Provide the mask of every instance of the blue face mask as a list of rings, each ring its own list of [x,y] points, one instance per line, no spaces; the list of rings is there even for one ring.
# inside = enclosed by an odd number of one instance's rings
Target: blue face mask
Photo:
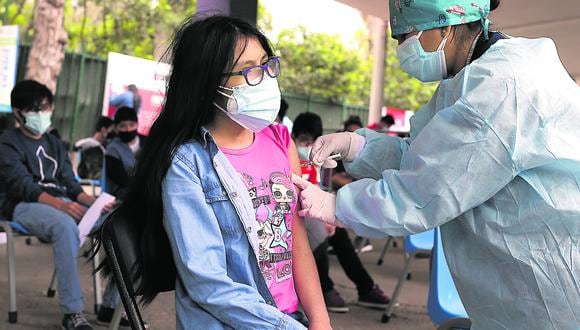
[[[255,86],[243,85],[230,88],[221,86],[218,88],[228,91],[232,91],[231,95],[220,90],[217,91],[228,99],[226,109],[214,102],[214,105],[225,113],[231,119],[242,126],[254,132],[259,132],[274,122],[278,113],[280,107],[281,97],[280,91],[276,78],[265,77],[259,85]]]
[[[40,112],[32,112],[23,114],[25,121],[25,126],[30,130],[40,135],[44,134],[51,125],[51,121],[52,111],[42,111]]]
[[[419,39],[422,33],[422,31],[415,35],[410,37],[397,47],[397,54],[401,68],[412,76],[423,82],[430,82],[442,80],[448,77],[444,48],[447,41],[447,36],[442,40],[435,52],[426,52],[423,48]]]

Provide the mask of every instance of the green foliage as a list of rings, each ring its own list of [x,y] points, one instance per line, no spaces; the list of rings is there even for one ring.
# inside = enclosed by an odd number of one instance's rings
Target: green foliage
[[[435,90],[437,85],[436,83],[430,83],[426,84],[412,77],[400,68],[398,59],[396,53],[397,41],[388,37],[387,45],[385,78],[384,93],[385,104],[392,107],[411,110],[415,111],[429,101]],[[390,30],[387,34],[390,35]]]
[[[83,52],[104,57],[111,51],[152,59],[157,47],[163,47],[172,34],[176,26],[188,15],[192,14],[196,8],[196,0],[160,0],[156,2],[149,0],[81,0],[75,1],[65,0],[65,21],[64,25],[69,37],[67,50],[73,52]],[[32,23],[34,12],[34,0],[1,0],[0,17],[6,25],[19,25],[21,30],[21,43],[30,43],[32,35]]]
[[[256,25],[265,33],[267,34],[272,31],[272,17],[263,4],[258,0],[257,21]]]
[[[279,80],[283,91],[296,94],[310,95],[327,99],[336,102],[360,105],[368,104],[372,74],[373,60],[368,33],[362,31],[358,33],[358,47],[352,49],[345,46],[337,35],[331,35],[319,33],[309,33],[302,27],[290,30],[284,30],[279,34],[277,48],[282,58],[282,73]],[[384,104],[393,107],[412,110],[416,110],[429,100],[435,89],[436,84],[424,84],[410,76],[400,68],[396,53],[397,42],[389,38],[387,45],[384,97]]]
[[[32,33],[32,22],[34,10],[34,1],[28,0],[0,0],[1,5],[0,10],[0,17],[3,25],[18,25],[20,29],[20,37],[21,41],[27,42],[31,41]]]
[[[151,59],[162,51],[177,25],[196,9],[196,0],[126,0],[122,1],[108,0],[66,0],[65,15],[65,27],[69,35],[68,51],[83,52],[104,57],[111,51]],[[282,58],[282,73],[279,81],[284,92],[318,97],[341,103],[361,105],[368,104],[373,62],[368,31],[358,31],[358,45],[350,48],[345,46],[338,35],[311,33],[300,27],[293,29],[281,31],[275,45]],[[424,84],[410,76],[400,69],[396,53],[397,42],[389,38],[387,46],[384,97],[385,105],[405,109],[416,110],[430,99],[436,84]],[[18,24],[21,29],[21,43],[31,42],[34,0],[1,0],[0,16],[6,24]],[[258,26],[268,34],[272,31],[272,18],[263,5],[258,3]]]
[[[282,30],[278,37],[277,48],[280,54],[282,62],[282,72],[279,80],[283,91],[297,94],[317,96],[337,102],[359,103],[368,93],[370,84],[367,72],[368,66],[357,52],[344,46],[339,36],[307,32],[304,27],[291,30]]]
[[[105,0],[81,0],[76,7],[72,6],[70,1],[67,2],[65,17],[65,26],[69,35],[69,42],[68,49],[72,51],[81,51],[105,57],[107,53],[113,51],[144,58],[153,59],[157,47],[162,47],[182,19],[194,12],[196,5],[196,0],[161,0],[154,2],[147,0],[127,0],[123,1]]]

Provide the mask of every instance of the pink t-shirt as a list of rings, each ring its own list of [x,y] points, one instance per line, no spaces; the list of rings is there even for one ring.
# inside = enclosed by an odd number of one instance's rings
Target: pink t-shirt
[[[269,289],[279,309],[286,313],[294,313],[298,308],[298,300],[294,285],[292,269],[292,219],[297,203],[297,195],[291,180],[291,172],[288,151],[290,136],[285,126],[279,125],[272,125],[255,135],[253,144],[243,149],[234,149],[220,148],[240,175],[251,197],[259,226],[258,232],[259,242],[259,257],[260,267]]]

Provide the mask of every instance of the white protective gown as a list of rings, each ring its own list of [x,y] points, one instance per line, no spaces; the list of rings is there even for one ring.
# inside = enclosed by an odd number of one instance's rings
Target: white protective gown
[[[552,39],[500,39],[481,57],[465,68],[453,78],[442,82],[431,101],[412,117],[411,138],[405,140],[366,130],[356,132],[366,137],[365,147],[357,159],[344,165],[348,172],[361,179],[340,189],[337,195],[337,217],[360,235],[374,237],[383,235],[402,236],[417,233],[440,226],[446,259],[462,300],[475,329],[580,329],[580,87],[573,82],[561,63]]]

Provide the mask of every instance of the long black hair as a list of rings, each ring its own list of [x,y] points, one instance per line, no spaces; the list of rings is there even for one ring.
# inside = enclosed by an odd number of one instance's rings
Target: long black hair
[[[194,15],[185,20],[175,33],[167,54],[172,68],[166,87],[166,97],[160,114],[152,126],[148,137],[137,163],[134,177],[128,196],[121,207],[129,214],[131,219],[139,223],[140,233],[140,252],[137,258],[137,268],[138,278],[134,279],[138,284],[137,293],[142,295],[142,303],[150,303],[159,291],[157,284],[158,279],[177,275],[168,239],[162,224],[163,213],[161,184],[170,165],[176,149],[186,142],[194,140],[201,141],[201,128],[215,120],[216,110],[212,103],[218,97],[217,88],[225,82],[224,73],[230,72],[238,59],[234,58],[237,42],[247,42],[248,38],[255,38],[270,57],[274,54],[266,37],[253,25],[242,19],[223,16],[206,16]]]

